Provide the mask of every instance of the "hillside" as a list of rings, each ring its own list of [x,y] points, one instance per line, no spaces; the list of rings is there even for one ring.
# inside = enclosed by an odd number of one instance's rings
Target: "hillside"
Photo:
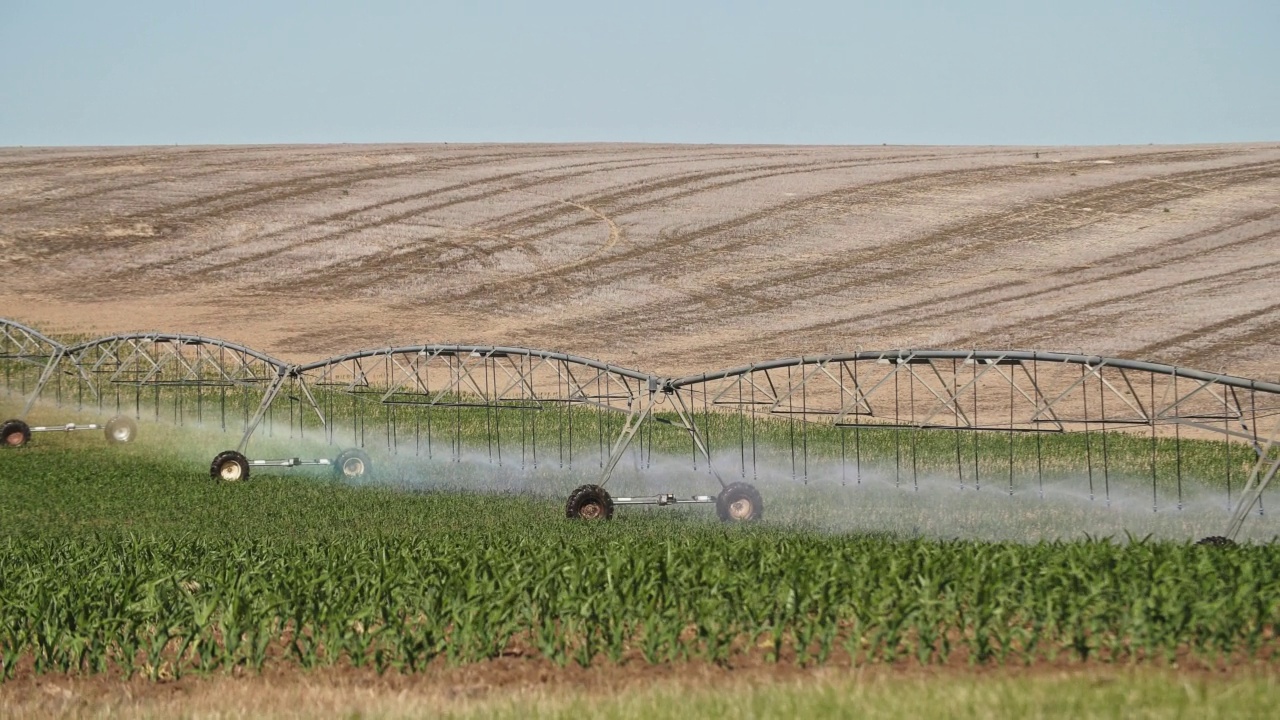
[[[491,342],[555,348],[656,372],[687,372],[804,352],[923,346],[1082,350],[1270,378],[1280,377],[1280,144],[1251,145],[1046,148],[976,147],[771,147],[626,145],[458,145],[0,149],[0,314],[55,332],[93,333],[159,328],[227,337],[287,358],[312,358],[362,347],[425,342]]]

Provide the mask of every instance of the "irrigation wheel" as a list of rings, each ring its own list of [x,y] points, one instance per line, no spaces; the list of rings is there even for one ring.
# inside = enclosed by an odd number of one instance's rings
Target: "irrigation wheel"
[[[30,441],[31,437],[31,431],[29,425],[22,420],[12,419],[0,424],[0,444],[4,447],[13,448],[22,447]]]
[[[228,450],[217,455],[211,464],[210,473],[212,479],[216,482],[239,482],[248,480],[250,468],[248,460],[242,453],[234,450]]]
[[[369,456],[366,452],[358,448],[353,448],[342,451],[334,460],[333,464],[334,474],[341,479],[357,479],[367,477],[372,474],[373,465]]]
[[[1228,547],[1235,546],[1236,542],[1224,536],[1208,536],[1194,543],[1199,546]]]
[[[595,520],[608,520],[612,518],[614,506],[611,496],[604,488],[598,485],[583,485],[574,490],[570,495],[566,504],[566,517],[570,519]]]
[[[111,444],[119,444],[132,442],[137,437],[138,427],[136,421],[128,416],[117,416],[108,421],[104,427],[106,440]]]
[[[722,521],[729,522],[742,522],[755,521],[762,518],[764,506],[763,501],[757,489],[752,485],[745,483],[731,483],[723,488],[716,501],[717,514]]]

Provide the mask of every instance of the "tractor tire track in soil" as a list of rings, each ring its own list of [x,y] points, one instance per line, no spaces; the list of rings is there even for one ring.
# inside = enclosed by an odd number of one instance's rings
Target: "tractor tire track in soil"
[[[124,220],[144,219],[158,212],[185,224],[194,224],[203,220],[220,219],[231,214],[335,190],[348,188],[355,184],[369,181],[411,177],[423,171],[439,171],[470,167],[475,165],[507,162],[517,159],[508,154],[497,153],[491,155],[470,157],[454,160],[442,160],[435,158],[395,162],[375,167],[319,173],[302,178],[261,183],[212,195],[201,196],[157,209],[147,209],[123,216]]]
[[[1271,279],[1276,271],[1263,265],[1246,268],[1235,268],[1202,276],[1182,278],[1138,290],[1110,296],[1105,299],[1072,306],[1070,310],[1050,315],[1045,322],[1036,317],[1036,325],[1043,328],[1033,334],[1020,336],[1023,343],[1030,347],[1052,349],[1049,344],[1057,337],[1099,326],[1123,322],[1130,310],[1118,303],[1145,298],[1160,302],[1160,296],[1181,293],[1191,295],[1217,291],[1245,281]],[[1272,232],[1257,235],[1239,245],[1268,243],[1280,237],[1280,232]],[[963,345],[978,341],[982,336],[970,336],[957,339]],[[1162,343],[1141,348],[1147,352],[1153,352],[1167,346]],[[1156,356],[1147,354],[1143,357],[1150,360],[1160,360]],[[1206,329],[1195,332],[1200,333],[1211,331]]]
[[[428,199],[453,192],[547,172],[546,168],[501,173],[368,204],[307,220],[301,223],[253,237],[251,241],[258,244],[275,239],[283,240],[300,231],[350,220],[356,216],[394,206]],[[266,260],[281,253],[304,248],[309,245],[336,239],[359,232],[400,222],[420,214],[469,200],[457,200],[384,217],[352,227],[330,232],[320,237],[290,241],[283,245],[263,250],[242,258],[197,268],[200,273],[228,268],[244,263]],[[167,271],[180,265],[190,265],[206,258],[227,252],[225,245],[218,245],[207,250],[184,254],[176,258],[137,266],[129,270],[131,274],[141,276],[157,271]],[[500,189],[469,195],[471,201],[487,198],[504,191]]]
[[[714,171],[686,173],[675,177],[666,177],[584,198],[583,203],[608,209],[609,217],[615,218],[697,195],[765,179],[808,173],[826,172],[877,165],[927,161],[931,156],[920,158],[876,161],[858,160],[830,163],[811,163],[800,166],[752,166]],[[475,260],[483,261],[507,250],[516,249],[592,222],[583,218],[568,225],[514,238],[507,243],[485,248],[460,248],[461,254],[442,261],[423,261],[421,250],[411,247],[374,259],[378,266],[361,268],[365,272],[373,273],[358,281],[346,281],[329,289],[335,291],[361,290],[376,286],[397,275],[436,272]],[[516,213],[516,219],[500,224],[487,223],[481,226],[488,233],[504,237],[528,226],[548,223],[573,212],[563,207],[566,203],[555,201],[531,218]],[[580,258],[518,278],[476,287],[464,296],[451,296],[454,301],[487,295],[498,285],[556,277],[589,263]],[[616,209],[611,204],[624,200],[691,185],[695,187],[624,205]],[[702,186],[697,183],[733,175],[742,176]],[[606,258],[611,262],[617,255]]]
[[[828,219],[810,208],[832,210],[828,215],[838,216],[849,212],[858,205],[899,202],[911,195],[923,195],[969,185],[1032,179],[1038,175],[1060,171],[1052,165],[1017,165],[995,168],[981,168],[939,172],[895,179],[867,185],[857,185],[797,200],[690,232],[667,234],[658,245],[658,249],[665,250],[707,239],[763,220],[773,220],[789,212],[802,215],[794,224],[786,227],[786,231],[802,230],[805,225],[812,225]],[[681,254],[682,262],[710,257],[727,251],[732,251],[774,238],[753,236],[719,243],[707,248]],[[636,249],[635,254],[641,254],[655,245],[651,244]],[[632,258],[616,256],[609,261],[623,261]],[[614,281],[621,276],[613,275]],[[772,280],[765,284],[776,284]]]
[[[938,159],[943,156],[936,154],[922,155],[906,155],[868,160],[860,160],[841,163],[832,163],[825,167],[807,167],[726,181],[714,185],[676,193],[640,203],[636,203],[611,211],[614,216],[621,216],[699,194],[728,188],[746,183],[800,173],[924,162]],[[1200,153],[1172,152],[1168,153],[1146,153],[1142,157],[1154,157],[1162,160],[1166,158],[1182,162],[1191,157],[1198,159],[1216,158],[1232,154],[1227,152]],[[1003,153],[986,151],[974,153],[953,153],[947,156],[952,159],[962,157],[995,157]],[[532,237],[523,238],[524,242],[545,238],[557,230],[549,230]],[[616,198],[606,197],[594,197],[589,200],[596,205],[611,202]],[[1107,162],[1114,164],[1124,161],[1132,156],[1120,155]]]
[[[442,171],[463,169],[477,165],[510,162],[547,157],[581,155],[590,152],[584,148],[535,152],[496,152],[461,155],[454,157],[429,157],[382,164],[371,167],[349,168],[248,184],[242,187],[199,195],[179,201],[140,209],[111,217],[112,223],[152,220],[158,224],[190,226],[206,220],[222,219],[231,214],[339,189],[345,189],[355,184],[370,181],[412,177],[422,171]],[[379,155],[387,157],[403,157],[405,151],[396,152],[388,151]]]
[[[997,245],[1021,239],[1034,228],[1037,237],[1069,230],[1078,213],[1055,218],[1053,208],[1037,210],[1043,201],[1009,211],[1001,211],[928,236],[889,247],[878,246],[840,256],[835,260],[780,277],[767,277],[758,282],[731,286],[711,295],[686,290],[689,301],[684,308],[666,308],[663,319],[646,325],[647,331],[672,331],[707,313],[708,304],[730,292],[736,300],[730,308],[715,308],[714,315],[720,321],[768,312],[779,302],[758,296],[760,290],[795,286],[799,282],[819,278],[823,279],[822,295],[834,295],[862,284],[893,281],[916,273],[918,265],[935,263],[938,249],[961,238],[966,240],[964,259],[991,250]],[[908,194],[938,192],[949,186],[1026,180],[1037,173],[1052,172],[1054,166],[1022,165],[988,170],[968,170],[890,181],[869,186],[857,186],[786,204],[788,210],[818,206],[837,215],[849,212],[851,206],[860,202],[901,202]],[[1239,167],[1173,173],[1154,184],[1164,192],[1144,192],[1120,211],[1158,203],[1197,192],[1182,186],[1178,182],[1206,182],[1221,175],[1240,179]],[[1141,189],[1146,181],[1128,181],[1082,191],[1056,200],[1070,209],[1087,207],[1091,203],[1110,212],[1117,212],[1116,204]],[[779,214],[768,210],[677,236],[632,251],[635,256],[649,249],[672,249]],[[750,236],[720,243],[694,253],[682,250],[681,263],[711,254],[767,242],[789,233],[802,232],[804,221],[814,221],[811,213],[806,218],[768,231],[772,237]],[[888,264],[892,269],[870,275],[846,271],[869,263]],[[1249,171],[1272,177],[1280,163],[1263,163]],[[640,268],[607,274],[611,282],[646,271]],[[613,316],[606,314],[595,319],[604,328],[613,329]],[[618,262],[620,255],[613,255],[602,262]],[[792,293],[785,302],[794,302],[800,293]],[[1081,225],[1097,221],[1091,213]],[[1257,179],[1253,174],[1240,182]],[[552,327],[549,334],[565,328]]]
[[[195,169],[190,169],[172,161],[161,166],[153,160],[147,160],[146,179],[121,184],[119,175],[93,177],[64,183],[61,189],[71,191],[23,204],[7,205],[0,201],[0,211],[9,214],[19,214],[81,202],[109,195],[122,194],[145,188],[177,183],[189,184],[194,180],[217,177],[238,170],[244,170],[246,163],[245,159],[219,160],[214,155],[214,161],[198,164]],[[326,154],[313,154],[274,161],[279,166],[290,168],[310,165],[326,160]],[[167,157],[163,160],[184,160],[179,157]],[[381,155],[400,155],[404,154],[387,152]],[[180,172],[180,177],[170,174]]]
[[[619,216],[654,207],[663,203],[758,180],[802,173],[933,161],[945,156],[935,153],[921,153],[833,162],[811,162],[776,172],[770,172],[751,177],[746,177],[684,191],[617,208],[610,207],[611,214]],[[1198,152],[1191,154],[1185,151],[1173,153],[1145,153],[1143,157],[1169,158],[1184,161],[1190,156],[1200,159],[1215,158],[1232,154],[1228,152]],[[636,190],[623,190],[616,193],[593,196],[585,200],[593,204],[602,205],[628,199],[641,193]],[[552,220],[561,213],[553,209],[546,218],[530,218],[504,226],[500,232],[508,232],[520,229],[522,225],[531,225]],[[663,186],[659,180],[657,184],[643,186],[641,190],[651,193],[657,190],[689,184],[681,180],[697,179],[698,173],[690,173],[690,178],[672,177],[670,186]],[[946,155],[949,159],[980,157],[992,158],[1012,153],[987,150],[973,153],[950,153]],[[556,228],[531,236],[522,236],[522,243],[542,239],[566,228]],[[493,229],[492,223],[509,221],[500,217],[487,222],[485,227]],[[1113,164],[1131,157],[1122,155],[1108,161]],[[577,224],[589,223],[589,220],[578,220]],[[749,170],[765,170],[763,166]]]
[[[801,174],[927,162],[938,159],[938,155],[905,155],[871,160],[863,159],[829,163],[815,163],[787,166],[777,170],[771,170],[763,166],[748,168],[741,177],[686,189],[616,207],[612,204],[657,191],[673,189],[693,184],[689,182],[675,182],[646,187],[639,191],[628,191],[587,198],[590,203],[608,206],[613,216],[628,215],[699,195],[726,189],[762,180]],[[522,236],[521,240],[526,243],[547,238],[561,231],[590,221],[578,220],[569,227],[544,230],[535,234]],[[950,157],[990,157],[993,153],[985,152],[965,156],[953,155]],[[710,179],[724,176],[714,174]]]
[[[945,256],[949,265],[970,262],[981,255],[995,251],[999,245],[1036,239],[1080,229],[1105,220],[1106,214],[1127,213],[1222,188],[1280,177],[1280,161],[1246,167],[1185,172],[1148,181],[1130,181],[1083,191],[1054,199],[1052,203],[1058,207],[1042,207],[1047,203],[1035,203],[985,217],[889,248],[873,248],[792,274],[734,287],[732,292],[740,294],[741,301],[731,309],[718,311],[721,320],[768,311],[770,307],[755,294],[764,287],[793,286],[800,282],[822,277],[824,295],[836,295],[858,286],[889,283],[911,277],[936,264],[945,246],[957,242],[964,243],[959,250]],[[892,269],[870,273],[856,273],[844,280],[831,280],[841,276],[839,268],[857,268],[871,263],[889,264]],[[969,338],[961,337],[954,341],[968,347]],[[1198,182],[1202,185],[1197,189],[1180,183]],[[1099,210],[1082,214],[1079,209],[1089,207]],[[679,323],[682,316],[675,316],[671,321]],[[797,330],[810,330],[818,328],[807,326]]]
[[[870,159],[860,159],[841,162],[824,163],[814,162],[800,167],[788,168],[779,172],[770,172],[755,176],[732,180],[706,187],[702,187],[611,210],[613,214],[619,216],[650,208],[662,203],[762,179],[774,178],[798,173],[924,162],[939,159],[943,155],[934,154],[907,154]],[[1194,153],[1179,152],[1175,153],[1145,153],[1142,157],[1154,157],[1162,160],[1166,158],[1178,161],[1186,161],[1189,156],[1198,159],[1216,158],[1230,154],[1226,152]],[[594,204],[606,204],[625,199],[637,193],[623,192],[616,195],[594,196],[587,200]],[[975,153],[952,153],[946,156],[952,159],[966,157],[986,157],[993,158],[1005,154],[989,150]],[[1107,161],[1113,164],[1124,161],[1133,156],[1119,155]],[[547,231],[531,239],[540,239],[555,231]],[[651,192],[656,189],[664,189],[658,185],[644,188]],[[752,170],[762,170],[765,168],[752,168]],[[672,182],[672,188],[678,183]],[[535,223],[531,219],[528,224]]]
[[[448,161],[433,159],[396,163],[386,166],[312,174],[301,179],[258,183],[242,188],[199,197],[153,210],[138,211],[111,220],[116,223],[155,218],[151,224],[171,230],[179,226],[193,226],[202,221],[221,220],[234,213],[343,188],[354,183],[414,176],[425,171],[447,171],[512,161],[514,157],[507,152],[462,157]],[[62,254],[79,252],[100,241],[96,238],[46,247],[34,257],[50,259]],[[156,238],[138,238],[112,243],[117,248],[165,241],[170,232]],[[198,213],[173,217],[173,213],[205,207]],[[227,200],[236,200],[232,205],[216,205]]]
[[[1188,290],[1194,288],[1201,292],[1230,286],[1236,282],[1255,276],[1259,279],[1265,279],[1274,274],[1274,270],[1266,267],[1236,268],[1201,276],[1181,276],[1168,282],[1139,290],[1109,296],[1104,299],[1071,306],[1067,309],[1030,318],[1040,330],[1019,336],[1021,343],[1029,347],[1052,349],[1051,343],[1066,330],[1084,330],[1091,326],[1104,325],[1107,321],[1122,321],[1129,312],[1122,307],[1116,308],[1116,303],[1147,297],[1154,299],[1157,294]],[[1070,282],[1014,298],[1003,298],[992,304],[1003,306],[1041,296],[1062,292],[1068,288],[1079,290],[1081,295],[1089,295],[1089,286],[1100,286],[1147,271],[1168,267],[1169,263],[1152,263],[1141,267],[1117,272],[1098,278],[1080,282]],[[1252,245],[1269,244],[1280,237],[1280,231],[1269,231],[1219,246],[1215,250],[1237,249]],[[984,334],[979,333],[956,337],[953,342],[962,347],[968,347],[984,339]],[[1083,313],[1112,308],[1109,312],[1082,317]],[[949,313],[939,313],[928,318],[936,320],[945,318]],[[1197,255],[1198,251],[1179,256],[1180,261]]]
[[[200,267],[186,276],[207,276],[212,273],[234,271],[246,264],[265,261],[278,256],[367,231],[394,225],[449,207],[482,201],[508,192],[521,191],[608,171],[644,168],[679,162],[686,162],[688,158],[665,158],[649,160],[589,162],[501,174],[401,197],[310,221],[302,227],[321,226],[385,207],[427,199],[474,187],[506,182],[532,175],[534,179],[513,187],[503,186],[415,208],[323,234],[317,237],[291,241],[279,246],[262,250],[250,255]],[[254,242],[291,235],[300,228],[294,227],[254,238]],[[313,288],[326,282],[323,278],[309,277],[302,284]],[[459,245],[445,240],[439,240],[433,248],[437,251]],[[353,267],[345,267],[341,275],[345,277],[363,267],[358,263]],[[286,290],[291,286],[286,281],[273,284],[273,291]],[[200,257],[185,255],[172,263],[187,263]],[[204,255],[220,254],[226,248],[218,247],[207,251]],[[567,171],[551,176],[546,174],[561,170]],[[145,269],[151,271],[161,268],[153,266]],[[341,290],[351,290],[347,285],[342,285]],[[388,254],[382,253],[377,258],[386,258]]]
[[[967,299],[973,301],[975,306],[997,313],[1002,305],[1020,304],[1033,305],[1032,301],[1052,295],[1068,288],[1078,288],[1086,292],[1089,286],[1105,284],[1190,258],[1209,250],[1224,250],[1251,244],[1271,236],[1269,231],[1208,248],[1195,248],[1164,256],[1161,260],[1110,271],[1094,277],[1080,277],[1094,272],[1094,268],[1062,268],[1052,271],[1047,278],[1066,278],[1060,282],[1011,296],[999,296],[1002,291],[1029,285],[1030,281],[1021,279],[1002,282],[977,289],[946,294],[903,305],[897,305],[878,311],[851,315],[839,319],[800,326],[796,331],[811,334],[843,331],[857,324],[883,318],[886,313],[909,314],[916,321],[933,321],[953,314],[953,310],[926,311],[939,305]],[[1115,265],[1163,251],[1168,251],[1254,223],[1276,217],[1280,212],[1267,211],[1253,214],[1194,233],[1167,241],[1159,245],[1110,255],[1097,260],[1094,265]],[[957,347],[969,347],[979,336],[959,336],[953,340]]]
[[[751,240],[728,241],[710,248],[690,250],[686,246],[737,227],[772,218],[785,211],[775,207],[685,233],[660,233],[658,241],[635,246],[625,252],[611,255],[582,269],[575,265],[571,269],[599,273],[608,265],[617,265],[651,254],[665,254],[669,251],[681,251],[680,260],[686,262],[693,258],[703,258],[748,246]],[[842,166],[772,172],[727,181],[627,206],[610,214],[615,217],[653,207],[659,204],[756,181],[790,175],[883,164],[876,162],[852,162]],[[877,190],[925,179],[939,179],[959,176],[970,177],[979,172],[991,172],[993,168],[984,168],[917,175],[834,191],[785,203],[787,208],[826,203],[834,197],[856,190]],[[569,273],[558,270],[553,272],[542,271],[477,287],[464,295],[451,296],[450,300],[466,300],[487,295],[498,285],[516,286],[535,292],[535,296],[544,301],[553,300],[538,283],[564,280]],[[608,275],[611,282],[652,272],[652,265],[643,267],[615,270]]]
[[[1194,340],[1233,330],[1241,330],[1240,326],[1260,318],[1275,318],[1280,312],[1280,303],[1274,303],[1264,307],[1233,315],[1223,320],[1137,348],[1134,352],[1156,355],[1169,349],[1190,343]],[[1280,319],[1271,319],[1259,325],[1195,347],[1183,356],[1189,362],[1211,362],[1224,349],[1239,345],[1251,346],[1261,343],[1274,347],[1280,344]]]
[[[92,228],[84,234],[92,237],[75,237],[59,243],[49,243],[36,257],[47,259],[63,254],[91,250],[100,240],[100,233],[95,231],[108,223],[113,224],[148,221],[152,226],[165,229],[159,239],[148,238],[122,243],[131,245],[168,240],[179,227],[191,226],[203,219],[211,219],[222,215],[340,188],[361,181],[407,175],[426,169],[450,169],[450,165],[434,160],[406,161],[377,167],[325,172],[290,179],[251,184],[247,186],[124,214],[112,217],[107,221],[98,220],[99,228]],[[494,158],[496,162],[509,158]]]
[[[316,354],[350,350],[351,342],[496,341],[556,348],[642,367],[731,364],[849,344],[895,346],[924,340],[953,346],[1022,343],[1132,355],[1156,353],[1172,363],[1266,363],[1276,330],[1280,291],[1268,268],[1280,231],[1275,195],[1280,177],[1280,144],[1098,148],[777,147],[634,145],[480,145],[0,150],[0,262],[11,282],[0,288],[0,299],[24,320],[78,330],[158,327],[258,339],[292,353],[303,339]]]
[[[452,192],[532,175],[570,168],[578,168],[609,164],[619,167],[628,162],[633,162],[627,167],[639,167],[659,164],[663,161],[689,160],[685,156],[667,155],[650,158],[653,162],[615,160],[602,162],[598,161],[536,168],[486,176],[424,191],[399,196],[324,215],[252,238],[251,243],[277,239],[283,239],[294,233],[307,229],[350,220],[360,215],[402,204],[428,199]],[[321,238],[311,238],[292,242],[274,250],[265,252],[252,259],[263,259],[273,254],[305,247],[309,244],[337,239],[343,236],[413,218],[432,210],[454,205],[459,202],[450,202],[381,218],[350,228],[328,234]],[[191,264],[209,256],[224,252],[227,248],[219,246],[207,250],[188,254],[176,259],[136,266],[133,270],[139,272],[166,270],[179,264]],[[502,161],[503,157],[491,158],[454,167],[470,168]],[[470,200],[480,200],[492,197],[500,191],[488,191],[471,196]],[[589,174],[579,173],[551,179],[550,181]],[[726,153],[715,157],[733,157],[742,153]]]

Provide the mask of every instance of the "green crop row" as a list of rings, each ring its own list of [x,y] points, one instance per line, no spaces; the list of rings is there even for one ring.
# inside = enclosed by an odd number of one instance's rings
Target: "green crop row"
[[[586,525],[553,541],[539,531],[466,532],[420,538],[366,536],[337,542],[191,538],[147,539],[110,537],[10,540],[0,543],[0,643],[6,675],[29,661],[34,672],[143,674],[155,678],[244,667],[259,671],[269,663],[310,667],[344,664],[412,672],[432,662],[468,663],[514,654],[540,656],[557,663],[663,663],[694,659],[727,664],[743,654],[802,664],[832,662],[1027,663],[1045,660],[1172,661],[1187,653],[1208,663],[1271,656],[1280,597],[1280,547],[1221,549],[1172,544],[1050,543],[1035,545],[924,542],[697,530],[661,541]]]
[[[346,486],[314,477],[266,475],[248,484],[220,485],[193,475],[181,451],[170,444],[112,447],[71,439],[0,453],[0,655],[5,676],[30,672],[119,673],[157,677],[273,666],[368,665],[383,670],[412,671],[429,663],[467,663],[511,654],[546,658],[555,663],[664,663],[690,659],[729,663],[747,654],[787,663],[1032,663],[1054,659],[1161,662],[1191,656],[1209,664],[1272,658],[1280,609],[1280,544],[1206,548],[1184,543],[1092,540],[1030,544],[914,539],[886,534],[840,535],[802,530],[785,519],[754,526],[725,526],[696,510],[635,511],[604,525],[565,521],[558,499]],[[786,516],[781,497],[770,495],[772,517]]]

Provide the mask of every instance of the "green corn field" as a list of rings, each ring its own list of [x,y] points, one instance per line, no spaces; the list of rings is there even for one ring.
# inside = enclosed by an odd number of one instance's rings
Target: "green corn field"
[[[105,448],[97,438],[58,436],[0,456],[0,658],[5,679],[33,673],[94,673],[162,679],[191,674],[258,672],[267,667],[357,666],[395,673],[510,656],[538,658],[559,665],[668,663],[692,660],[730,665],[745,657],[795,664],[1020,664],[1075,662],[1231,665],[1273,658],[1280,607],[1280,544],[1252,544],[1223,548],[1122,536],[1021,543],[915,537],[895,532],[834,533],[807,528],[774,497],[774,520],[751,526],[724,526],[707,513],[639,509],[602,524],[564,521],[559,491],[494,494],[416,489],[396,482],[352,487],[315,474],[264,474],[243,485],[215,485],[176,431],[148,425],[153,438],[133,446]],[[1214,467],[1231,459],[1222,446],[1189,444],[1189,467]],[[1078,450],[1068,443],[1041,453],[1055,462]],[[836,448],[818,441],[819,455]]]

